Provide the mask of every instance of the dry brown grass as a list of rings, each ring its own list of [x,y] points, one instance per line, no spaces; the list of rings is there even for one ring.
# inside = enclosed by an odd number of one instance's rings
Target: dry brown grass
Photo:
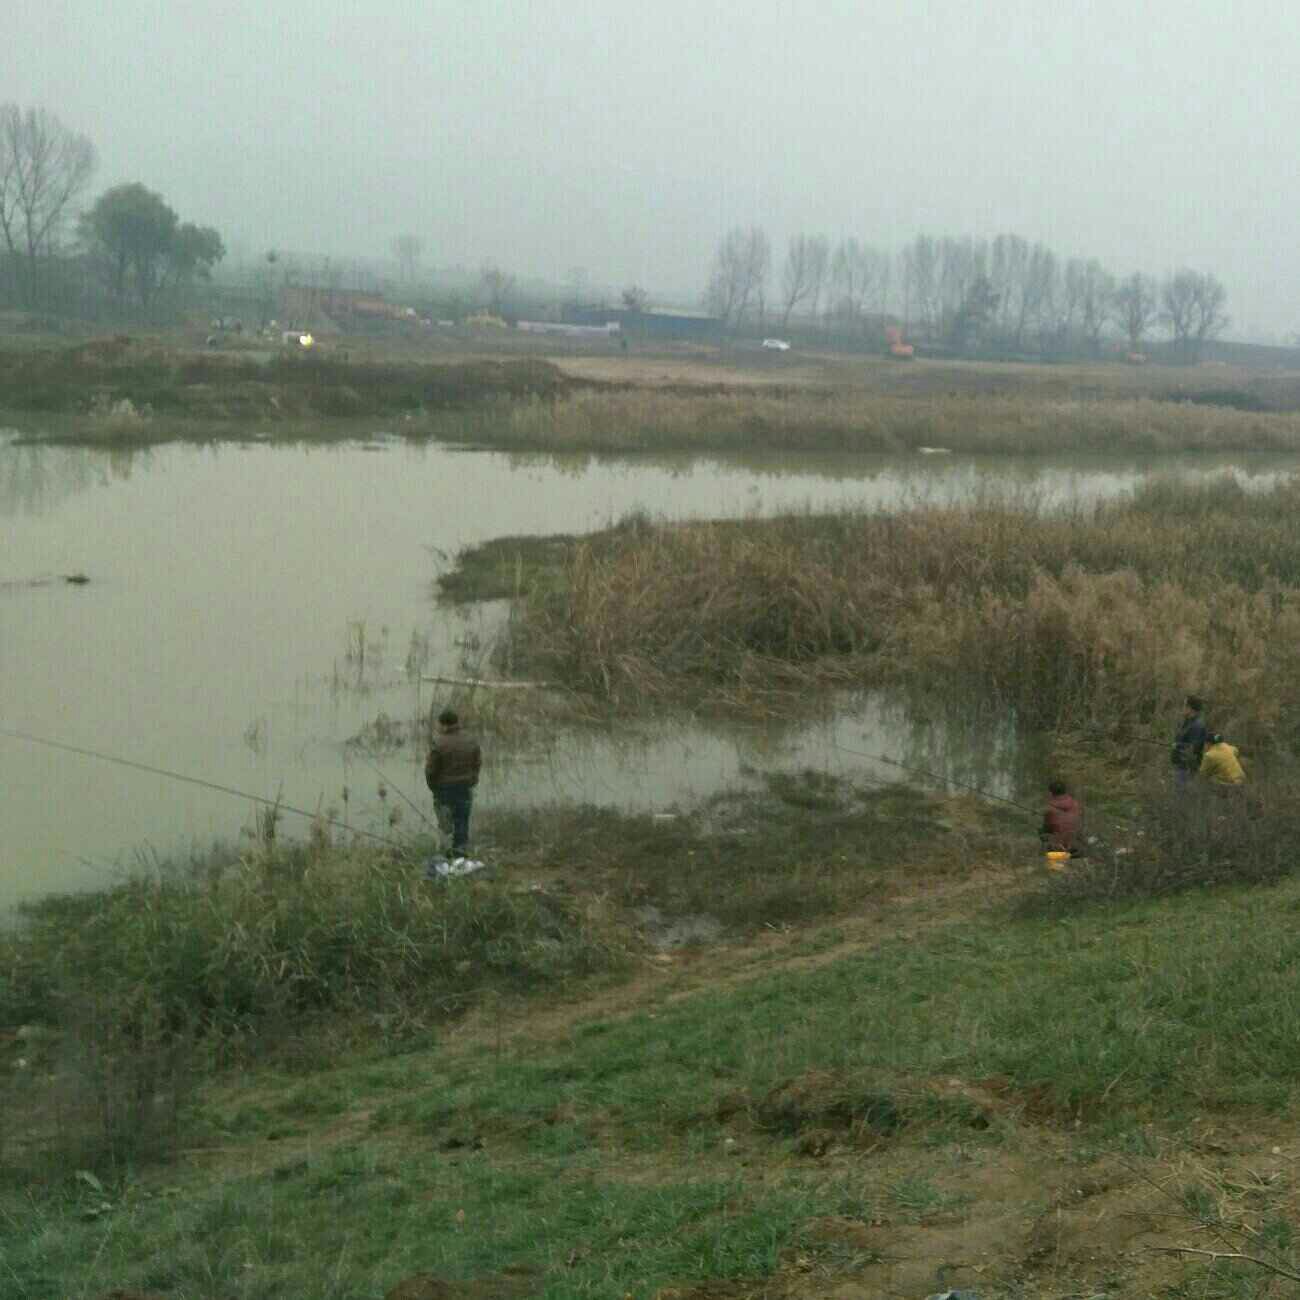
[[[924,509],[893,516],[857,514],[628,527],[596,539],[571,543],[561,583],[549,576],[519,610],[517,652],[532,656],[536,670],[617,701],[702,695],[721,699],[758,688],[790,688],[831,681],[972,689],[1035,724],[1057,728],[1142,723],[1164,715],[1189,688],[1212,695],[1217,719],[1248,741],[1273,734],[1300,705],[1300,542],[1292,522],[1300,497],[1296,483],[1253,495],[1227,480],[1197,490],[1158,485],[1137,497],[1060,517],[994,504]]]
[[[1243,411],[1228,407],[1139,397],[1103,401],[1005,394],[903,395],[832,389],[760,390],[740,389],[701,392],[653,390],[582,390],[551,397],[487,403],[440,433],[505,448],[631,452],[667,449],[704,451],[767,448],[893,453],[937,446],[959,453],[1042,454],[1067,451],[1164,453],[1169,452],[1300,451],[1300,413]]]

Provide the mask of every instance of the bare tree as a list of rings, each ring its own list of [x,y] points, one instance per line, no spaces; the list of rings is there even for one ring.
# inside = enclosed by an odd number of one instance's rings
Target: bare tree
[[[997,296],[989,276],[985,270],[980,268],[966,287],[963,298],[956,308],[948,325],[947,334],[951,344],[958,353],[981,347],[997,308]]]
[[[1114,308],[1115,278],[1107,272],[1096,259],[1072,259],[1067,267],[1066,277],[1077,304],[1079,331],[1094,356],[1099,355],[1101,346],[1101,336]]]
[[[1226,290],[1214,275],[1185,268],[1170,275],[1161,286],[1161,307],[1160,318],[1170,331],[1172,340],[1181,360],[1187,364],[1194,364],[1199,359],[1205,339],[1216,336],[1227,325],[1227,318],[1222,309],[1226,299]]]
[[[648,303],[648,294],[645,289],[637,285],[633,284],[624,289],[620,295],[624,310],[634,314],[644,312]]]
[[[933,337],[937,329],[939,312],[938,282],[939,260],[936,241],[929,236],[919,235],[903,251],[903,286],[907,305],[904,316],[910,317],[914,314],[921,330]],[[905,326],[911,322],[905,319]]]
[[[802,303],[809,302],[815,315],[817,301],[820,297],[828,266],[829,246],[825,237],[800,234],[790,239],[782,272],[782,331],[787,328],[791,314]]]
[[[23,266],[23,295],[28,307],[37,304],[40,260],[51,255],[61,226],[73,201],[87,186],[96,165],[96,152],[88,138],[67,128],[56,116],[41,108],[20,109],[16,104],[0,105],[0,231],[7,253]]]
[[[1156,286],[1152,278],[1136,271],[1118,287],[1114,295],[1114,308],[1117,321],[1127,337],[1131,354],[1139,354],[1143,336],[1157,318],[1158,310]]]
[[[393,239],[392,250],[399,267],[399,273],[402,279],[409,282],[414,279],[419,263],[424,251],[424,241],[418,236],[411,234],[403,234]]]
[[[1030,254],[1030,245],[1022,236],[1005,232],[994,239],[991,250],[990,281],[998,299],[997,327],[1004,344],[1018,347],[1023,329],[1025,284]]]
[[[881,304],[888,279],[888,256],[872,246],[863,244],[851,237],[839,241],[830,259],[830,277],[832,289],[831,309],[847,326],[860,328],[868,303]]]
[[[1024,293],[1022,300],[1022,320],[1021,335],[1031,324],[1037,337],[1040,354],[1054,346],[1058,340],[1058,306],[1061,293],[1059,265],[1055,254],[1043,244],[1034,244],[1026,270]]]
[[[1223,309],[1227,300],[1227,290],[1213,273],[1206,272],[1199,275],[1194,310],[1194,321],[1193,336],[1196,341],[1198,358],[1204,342],[1219,335],[1230,323],[1229,318]]]
[[[589,299],[591,274],[586,267],[576,266],[570,268],[565,275],[564,281],[569,300],[575,304],[583,304]]]
[[[515,275],[504,272],[493,263],[485,263],[480,271],[480,290],[488,311],[495,316],[501,316],[504,312],[506,305],[513,295],[516,283]]]
[[[724,326],[739,327],[751,305],[756,305],[762,300],[770,266],[770,244],[766,234],[758,225],[747,228],[735,227],[722,238],[715,254],[714,266],[706,293],[706,303],[711,313],[719,318]]]
[[[978,285],[981,280],[987,279],[988,259],[987,243],[967,237],[963,239],[944,237],[937,242],[937,275],[936,288],[939,332],[949,336],[958,335],[964,338],[968,335],[972,307],[977,317],[990,300],[991,286]]]

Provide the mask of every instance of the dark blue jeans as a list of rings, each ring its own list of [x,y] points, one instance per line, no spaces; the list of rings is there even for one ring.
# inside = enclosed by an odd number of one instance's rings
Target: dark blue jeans
[[[466,783],[437,784],[432,791],[438,824],[443,833],[452,835],[452,854],[463,855],[468,848],[469,834],[468,830],[473,798],[473,787]]]

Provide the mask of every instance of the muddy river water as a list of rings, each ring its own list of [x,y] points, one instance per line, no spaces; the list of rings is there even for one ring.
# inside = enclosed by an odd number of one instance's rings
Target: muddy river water
[[[1142,462],[1093,458],[1033,463],[949,457],[767,456],[704,461],[662,456],[615,460],[503,455],[377,438],[325,445],[177,444],[132,451],[19,445],[0,436],[0,727],[174,771],[306,809],[333,808],[359,825],[380,827],[376,770],[345,742],[381,715],[407,720],[430,708],[436,688],[420,678],[476,671],[497,609],[455,615],[435,606],[432,580],[460,548],[498,535],[596,530],[635,508],[670,518],[755,514],[802,507],[895,507],[1008,492],[1047,507],[1126,491],[1156,467]],[[899,770],[848,751],[883,754],[1006,792],[1016,785],[1014,736],[975,738],[954,719],[917,717],[899,702],[872,696],[803,724],[705,726],[650,721],[616,734],[554,732],[521,752],[492,754],[479,797],[483,806],[581,801],[665,811],[734,784],[754,769],[814,767],[898,779]],[[32,894],[104,883],[130,864],[235,840],[254,818],[251,801],[0,734],[0,909]],[[1268,457],[1228,462],[1200,458],[1160,462],[1159,472],[1195,478],[1229,471],[1260,485],[1291,472],[1296,462]],[[378,758],[386,780],[427,808],[417,752],[405,747]],[[287,816],[284,833],[300,833],[306,822]]]

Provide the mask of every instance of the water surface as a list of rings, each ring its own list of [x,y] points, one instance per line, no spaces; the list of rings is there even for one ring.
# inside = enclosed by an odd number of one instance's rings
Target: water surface
[[[1007,492],[1049,508],[1126,491],[1152,470],[1151,462],[1081,457],[1050,463],[968,458],[763,455],[709,460],[657,455],[619,460],[471,452],[378,438],[329,445],[170,444],[140,451],[0,444],[0,726],[209,780],[308,809],[331,808],[363,825],[381,827],[374,768],[344,743],[382,712],[403,720],[428,711],[434,690],[420,676],[477,670],[491,632],[491,610],[460,616],[435,607],[432,579],[460,548],[498,535],[596,530],[634,509],[677,519],[847,506],[889,507]],[[651,722],[615,735],[557,733],[524,754],[492,754],[480,800],[524,804],[560,798],[657,809],[707,796],[757,766],[863,768],[885,780],[899,771],[848,754],[849,748],[941,763],[1005,791],[1013,781],[1011,758],[989,767],[988,746],[941,718],[920,718],[895,702],[873,698],[804,724],[741,728]],[[252,819],[252,804],[213,791],[0,736],[0,906],[48,889],[79,888],[110,877],[116,863],[236,838]],[[1190,479],[1229,471],[1261,486],[1292,470],[1287,458],[1159,461]],[[414,750],[379,756],[383,774],[423,808],[428,804]],[[85,572],[88,586],[39,580]]]

